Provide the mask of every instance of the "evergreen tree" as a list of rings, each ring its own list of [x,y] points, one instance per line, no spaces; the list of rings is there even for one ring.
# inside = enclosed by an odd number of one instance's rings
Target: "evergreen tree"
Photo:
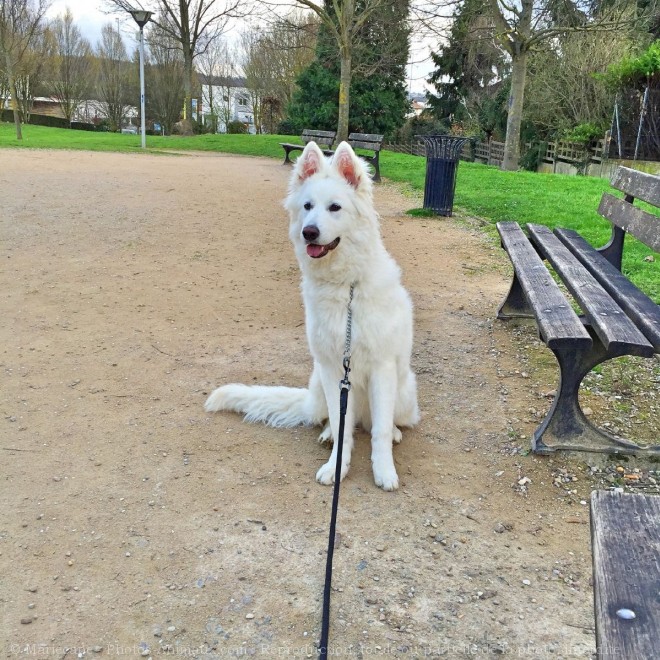
[[[433,115],[438,119],[458,123],[469,129],[477,128],[489,136],[500,133],[498,129],[506,127],[506,98],[502,101],[502,88],[508,89],[507,70],[501,51],[495,48],[488,34],[489,20],[482,0],[467,0],[456,9],[447,45],[430,55],[436,69],[427,81],[435,86],[438,94],[429,94],[428,101]]]
[[[354,132],[391,134],[403,123],[409,106],[405,86],[405,76],[409,47],[409,27],[407,21],[409,0],[396,0],[382,4],[361,27],[353,54],[353,72],[350,90],[351,101],[349,123],[349,131]],[[324,24],[320,26],[315,60],[298,78],[296,91],[288,110],[289,122],[294,124],[299,132],[304,128],[329,129],[337,125],[340,65],[337,45]]]

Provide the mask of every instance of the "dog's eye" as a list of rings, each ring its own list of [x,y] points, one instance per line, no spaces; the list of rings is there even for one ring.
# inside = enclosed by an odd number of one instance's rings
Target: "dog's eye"
[[[313,207],[312,203],[310,202],[306,202],[304,205],[304,209],[308,211],[312,209]]]
[[[340,209],[341,211],[341,206],[335,203],[334,203],[330,205],[328,209],[331,212],[338,212]]]

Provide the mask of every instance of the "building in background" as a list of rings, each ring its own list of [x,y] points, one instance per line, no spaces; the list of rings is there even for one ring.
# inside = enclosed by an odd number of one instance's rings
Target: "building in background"
[[[254,122],[254,113],[251,106],[250,96],[245,86],[245,79],[238,77],[208,76],[197,74],[201,89],[201,97],[200,102],[202,123],[213,132],[220,133],[226,133],[228,124],[232,122],[239,122],[245,125],[249,134],[257,133]]]

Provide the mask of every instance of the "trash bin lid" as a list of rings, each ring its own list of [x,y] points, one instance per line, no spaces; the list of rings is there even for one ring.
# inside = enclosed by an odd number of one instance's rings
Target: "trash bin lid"
[[[426,157],[448,159],[447,160],[458,159],[464,144],[472,139],[468,137],[445,135],[416,135],[415,137],[424,141],[426,148]]]

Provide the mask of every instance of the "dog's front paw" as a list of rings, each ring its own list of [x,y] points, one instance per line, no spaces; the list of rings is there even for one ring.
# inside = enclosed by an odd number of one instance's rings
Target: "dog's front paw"
[[[374,478],[376,485],[387,491],[392,491],[398,489],[399,485],[398,476],[393,461],[385,459],[381,459],[373,461],[372,465]]]
[[[333,484],[335,480],[336,462],[331,460],[322,466],[318,471],[316,475],[316,479],[320,484],[329,485]],[[343,480],[347,473],[349,468],[349,464],[343,464],[341,471],[340,480]]]

